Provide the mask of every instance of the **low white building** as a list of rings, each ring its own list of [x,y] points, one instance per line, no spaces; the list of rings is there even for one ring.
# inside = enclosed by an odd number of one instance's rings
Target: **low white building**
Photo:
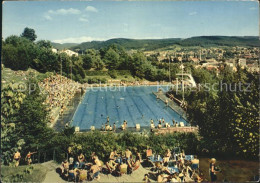
[[[77,56],[78,56],[78,53],[75,52],[71,50],[68,49],[60,51],[60,53],[65,53],[69,56],[74,56],[72,55]]]
[[[239,60],[238,58],[238,66],[239,64],[242,68],[246,67],[246,59],[244,59],[240,58]]]
[[[52,48],[52,52],[54,53],[58,53],[58,50],[54,48]]]

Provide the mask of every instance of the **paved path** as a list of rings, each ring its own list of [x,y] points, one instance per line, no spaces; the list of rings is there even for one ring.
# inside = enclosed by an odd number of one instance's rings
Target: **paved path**
[[[46,175],[45,180],[44,179],[43,183],[64,183],[68,181],[64,181],[59,175],[56,171],[56,168],[60,166],[55,162],[53,161],[49,161],[41,164],[49,169],[49,170]]]
[[[92,182],[143,182],[144,175],[147,174],[148,174],[149,171],[141,166],[139,168],[130,175],[126,174],[127,175],[123,175],[120,177],[116,177],[109,174],[110,175],[106,175],[102,174],[101,175],[99,180],[95,180]],[[153,181],[152,179],[151,181]]]
[[[145,174],[148,174],[149,171],[141,166],[139,168],[130,175],[127,174],[120,177],[116,177],[111,175],[112,174],[107,175],[103,174],[100,174],[100,178],[101,179],[92,181],[93,182],[144,182],[142,181],[143,179]],[[45,180],[44,179],[43,183],[65,183],[68,181],[63,180],[56,171],[56,168],[59,167],[59,164],[58,164],[53,161],[49,161],[42,164],[44,166],[48,168],[49,170],[46,175]],[[151,181],[153,181],[152,179]],[[85,180],[84,182],[86,182]]]

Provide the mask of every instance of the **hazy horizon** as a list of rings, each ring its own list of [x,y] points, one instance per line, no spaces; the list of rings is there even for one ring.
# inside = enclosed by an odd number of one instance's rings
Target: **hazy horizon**
[[[110,2],[104,1],[42,1],[4,1],[3,6],[2,21],[2,35],[4,39],[11,35],[20,35],[26,26],[35,30],[37,36],[37,40],[48,40],[58,43],[78,43],[95,41],[103,41],[116,38],[139,39],[156,39],[179,38],[183,39],[192,37],[217,35],[230,36],[259,36],[259,5],[257,1],[155,1],[136,1],[132,2],[128,1],[114,1]]]
[[[122,39],[139,40],[156,40],[173,39],[179,39],[183,40],[196,37],[259,37],[259,35],[245,36],[233,36],[217,35],[204,35],[200,36],[196,36],[184,38],[171,37],[167,38],[129,38],[119,37],[111,38],[103,40],[96,40],[81,42],[78,43],[74,42],[68,42],[60,43],[52,41],[50,42],[54,43],[63,44],[69,44],[67,43],[74,44],[79,44],[89,42],[93,42],[97,41],[101,42],[102,41],[106,41],[114,39]]]

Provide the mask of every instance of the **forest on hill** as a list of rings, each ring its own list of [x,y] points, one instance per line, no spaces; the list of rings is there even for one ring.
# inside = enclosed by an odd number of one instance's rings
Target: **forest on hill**
[[[255,36],[236,37],[234,36],[200,36],[198,37],[193,37],[185,39],[176,38],[162,39],[128,39],[122,38],[112,39],[105,41],[98,41],[84,42],[80,44],[71,47],[69,48],[75,51],[84,51],[87,49],[99,49],[110,46],[110,45],[115,44],[119,45],[123,47],[127,50],[133,49],[140,50],[153,50],[173,45],[188,46],[199,46],[203,47],[218,46],[243,46],[247,47],[249,46],[260,47],[259,37]],[[67,46],[68,49],[70,45],[63,44],[63,46]],[[53,46],[59,49],[54,42]],[[58,46],[62,46],[59,43]]]

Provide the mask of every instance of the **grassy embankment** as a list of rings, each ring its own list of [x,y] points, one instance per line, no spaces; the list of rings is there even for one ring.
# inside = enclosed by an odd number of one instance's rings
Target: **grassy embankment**
[[[113,83],[113,81],[121,81],[132,82],[136,80],[128,70],[117,70],[113,71],[105,70],[105,69],[101,71],[90,70],[85,72],[86,74],[86,76],[84,80],[87,81],[85,82],[90,84],[95,83],[100,83],[98,82],[104,83],[109,82]]]
[[[219,166],[222,171],[222,172],[217,174],[218,181],[222,182],[224,180],[235,182],[242,182],[251,181],[255,175],[258,175],[259,163],[258,161],[240,160],[221,160],[217,159],[216,167],[217,166]],[[209,158],[200,158],[200,168],[203,172],[205,176],[206,179],[210,181],[209,174]]]
[[[4,182],[42,182],[45,178],[46,175],[48,171],[48,168],[40,164],[36,164],[29,166],[27,165],[15,167],[3,166],[1,166],[1,180]]]

